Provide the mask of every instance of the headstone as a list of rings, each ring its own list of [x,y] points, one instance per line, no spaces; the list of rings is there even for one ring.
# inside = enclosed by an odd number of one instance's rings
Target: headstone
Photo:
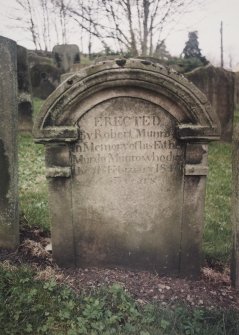
[[[25,132],[31,132],[33,125],[33,109],[31,93],[31,87],[29,67],[28,62],[28,58],[27,49],[23,47],[18,45],[17,48],[17,68],[18,90],[18,130]]]
[[[219,118],[221,125],[221,140],[230,142],[232,139],[232,130],[233,120],[235,105],[235,76],[233,72],[220,68],[216,68],[211,65],[206,66],[198,68],[188,73],[183,74],[198,87],[207,97],[211,103]]]
[[[69,72],[71,68],[72,65],[76,63],[80,63],[80,55],[79,48],[77,45],[73,44],[64,44],[60,45],[55,45],[52,51],[53,59],[54,63],[59,70],[63,73]]]
[[[60,73],[58,69],[54,66],[49,64],[37,64],[32,67],[30,71],[33,95],[41,99],[46,99],[56,88],[59,85],[60,81]]]
[[[0,126],[0,248],[14,248],[18,245],[19,239],[18,216],[18,185],[17,142],[17,46],[15,42],[9,39],[0,36],[0,121],[1,119]]]
[[[232,163],[232,214],[233,236],[233,252],[231,272],[232,282],[233,286],[239,289],[239,124],[235,124],[233,134],[233,140]]]
[[[46,156],[47,176],[49,183],[49,200],[52,224],[53,256],[59,265],[68,266],[122,266],[153,270],[163,274],[197,277],[200,269],[200,255],[204,208],[205,185],[207,170],[207,142],[219,138],[219,121],[211,109],[206,97],[192,84],[182,77],[161,66],[146,61],[133,59],[129,60],[119,59],[98,64],[85,69],[64,81],[45,103],[34,126],[35,140],[46,144]]]

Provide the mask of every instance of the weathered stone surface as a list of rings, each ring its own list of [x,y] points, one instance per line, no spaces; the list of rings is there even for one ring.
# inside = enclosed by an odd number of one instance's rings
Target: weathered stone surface
[[[184,78],[159,65],[135,59],[127,60],[121,59],[106,62],[84,69],[65,80],[45,103],[35,125],[34,132],[36,140],[46,144],[46,162],[49,185],[49,196],[52,225],[53,256],[60,265],[88,266],[92,265],[111,266],[115,265],[154,270],[162,274],[197,277],[200,267],[201,238],[203,225],[205,182],[207,171],[207,141],[218,139],[220,134],[219,123],[206,98],[198,89]]]
[[[60,72],[55,66],[48,64],[44,63],[46,64],[37,64],[32,67],[30,71],[32,87],[33,95],[41,99],[46,99],[56,88],[59,85],[60,81]]]
[[[73,44],[64,44],[60,45],[55,45],[52,51],[53,59],[54,63],[59,70],[63,73],[69,72],[73,64],[78,63],[80,63],[80,55],[79,48],[77,45]]]
[[[235,100],[236,104],[239,104],[239,72],[235,72],[236,90],[235,88]]]
[[[83,69],[89,66],[89,65],[82,64],[78,63],[74,64],[73,64],[70,69],[70,72],[64,73],[61,75],[60,80],[61,83],[71,76],[76,72],[78,72]]]
[[[70,77],[75,73],[73,72],[67,72],[69,73],[62,74],[60,77],[60,81],[61,83]]]
[[[33,122],[33,108],[31,96],[23,93],[18,95],[18,130],[21,132],[29,132],[31,133],[32,132]]]
[[[183,160],[185,147],[179,144],[175,137],[175,124],[173,118],[167,113],[151,102],[143,101],[139,98],[121,97],[110,101],[104,102],[93,108],[81,118],[77,124],[80,130],[79,141],[74,147],[72,153],[75,181],[73,185],[73,193],[80,195],[72,199],[74,214],[75,235],[78,242],[76,246],[76,254],[78,262],[82,265],[106,263],[125,265],[132,263],[136,266],[144,265],[151,268],[156,263],[158,268],[167,268],[167,272],[175,272],[178,268],[178,264],[181,236],[181,229],[177,218],[182,216]],[[79,226],[78,218],[84,218]]]
[[[233,248],[231,273],[232,275],[232,284],[237,288],[239,288],[239,125],[235,123],[233,134],[233,140],[232,163],[232,214],[233,236]]]
[[[18,45],[17,48],[17,68],[18,90],[18,130],[25,132],[31,132],[33,125],[33,107],[31,94],[32,94],[30,78],[30,74],[28,62],[28,56],[27,49],[23,47]]]
[[[77,72],[83,69],[84,68],[90,66],[88,65],[79,63],[75,63],[71,66],[70,71],[71,72]]]
[[[4,37],[0,36],[0,120],[1,118],[0,127],[0,247],[5,248],[15,248],[18,244],[19,240],[18,217],[18,184],[17,143],[17,57],[17,47],[15,42]]]
[[[47,52],[38,50],[28,50],[28,60],[30,69],[34,66],[38,64],[45,64],[52,65],[52,54],[51,52]]]
[[[219,118],[221,125],[221,140],[226,141],[232,141],[232,130],[233,118],[235,106],[235,76],[233,72],[228,71],[221,68],[216,68],[211,65],[207,65],[209,66],[197,68],[191,72],[183,74],[198,87],[207,97],[211,103]]]
[[[17,45],[17,75],[18,85],[18,89],[20,92],[24,92],[30,94],[31,94],[31,87],[29,69],[28,60],[28,56],[27,49],[19,45]]]

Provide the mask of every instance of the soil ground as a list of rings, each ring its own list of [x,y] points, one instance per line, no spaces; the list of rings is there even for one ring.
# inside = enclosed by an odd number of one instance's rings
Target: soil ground
[[[0,250],[0,262],[7,266],[18,266],[22,264],[27,264],[37,271],[37,279],[46,280],[53,278],[59,283],[66,284],[78,292],[83,290],[88,291],[103,286],[107,286],[116,282],[120,284],[141,304],[156,302],[167,305],[185,304],[191,307],[199,307],[213,309],[225,309],[232,308],[239,309],[239,291],[230,286],[230,273],[229,268],[225,268],[220,271],[209,267],[202,267],[200,280],[195,281],[179,278],[163,277],[157,274],[144,271],[135,271],[118,268],[106,269],[108,268],[96,268],[78,269],[72,268],[66,269],[62,269],[57,266],[52,259],[51,252],[46,250],[50,242],[50,236],[39,229],[26,227],[21,229],[21,243],[19,247],[16,251],[12,252],[5,250]]]

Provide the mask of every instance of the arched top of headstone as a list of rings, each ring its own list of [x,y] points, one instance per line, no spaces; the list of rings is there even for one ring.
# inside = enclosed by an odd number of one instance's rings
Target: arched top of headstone
[[[218,139],[220,134],[220,124],[216,114],[210,105],[206,97],[200,90],[181,75],[172,70],[161,65],[140,59],[117,59],[115,60],[102,62],[83,69],[79,72],[74,74],[65,81],[51,94],[44,104],[35,122],[34,133],[36,141],[41,142],[57,142],[61,141],[72,142],[78,140],[78,130],[77,123],[80,118],[92,108],[103,102],[114,98],[123,97],[139,98],[159,106],[169,113],[175,119],[177,128],[177,137],[182,140],[191,141],[208,141]]]

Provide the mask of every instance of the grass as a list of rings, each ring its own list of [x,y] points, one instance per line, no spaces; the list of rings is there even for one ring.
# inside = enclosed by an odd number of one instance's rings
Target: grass
[[[203,248],[204,256],[210,264],[219,263],[225,264],[230,262],[232,243],[231,207],[231,184],[232,180],[231,159],[231,143],[211,143],[209,147],[209,174],[207,180],[207,184],[205,214],[205,223],[203,243]]]
[[[87,293],[83,292],[77,294],[65,286],[60,286],[53,280],[43,281],[37,279],[37,274],[29,268],[23,266],[17,269],[6,264],[0,267],[0,331],[1,335],[45,334],[50,335],[76,335],[80,334],[89,335],[115,334],[154,335],[234,335],[239,334],[239,319],[235,311],[213,311],[197,308],[191,310],[184,306],[163,306],[150,304],[140,305],[117,284],[104,288],[97,289]]]
[[[21,215],[27,221],[30,226],[38,226],[48,231],[50,226],[48,209],[47,190],[47,185],[45,176],[44,161],[44,149],[42,145],[36,145],[34,144],[30,135],[20,135],[19,144],[19,196]]]
[[[35,118],[36,116],[39,112],[42,105],[44,101],[39,98],[34,98],[33,101],[34,114],[33,117]]]
[[[40,227],[44,230],[49,231],[50,227],[47,192],[47,184],[45,176],[44,149],[44,145],[36,145],[33,141],[31,134],[19,134],[19,192],[20,212],[21,218],[31,226],[36,226]],[[38,99],[34,99],[34,117],[40,109],[43,100]]]

